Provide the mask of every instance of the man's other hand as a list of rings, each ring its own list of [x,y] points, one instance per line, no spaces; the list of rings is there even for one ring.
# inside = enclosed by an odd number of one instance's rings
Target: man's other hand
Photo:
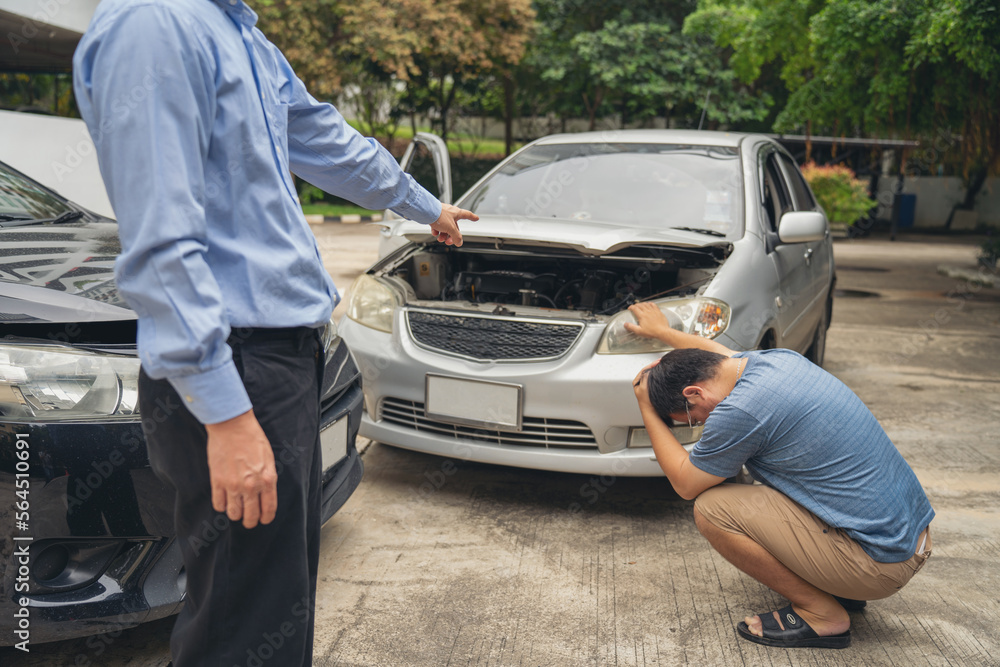
[[[438,241],[451,245],[460,246],[464,243],[458,224],[458,220],[465,219],[475,221],[479,220],[478,216],[470,211],[459,208],[450,204],[442,204],[442,211],[440,217],[430,226]]]
[[[665,315],[656,304],[648,302],[642,302],[631,305],[628,309],[636,319],[636,323],[625,322],[624,326],[627,331],[645,337],[665,341],[665,336],[669,336],[672,329]]]
[[[640,408],[647,405],[651,405],[648,393],[648,374],[651,369],[660,363],[660,359],[657,359],[643,368],[639,372],[633,381],[633,387],[636,398]]]
[[[216,511],[225,512],[231,521],[242,521],[245,528],[253,528],[259,523],[268,524],[275,518],[277,507],[277,476],[273,452],[269,442],[251,410],[232,419],[215,424],[206,425],[209,440],[207,445],[213,507]]]

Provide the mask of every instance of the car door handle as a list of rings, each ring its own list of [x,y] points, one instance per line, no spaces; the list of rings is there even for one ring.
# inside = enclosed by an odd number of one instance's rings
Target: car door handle
[[[811,257],[815,249],[811,248],[807,248],[805,251],[804,256],[805,261],[808,266],[811,262]]]

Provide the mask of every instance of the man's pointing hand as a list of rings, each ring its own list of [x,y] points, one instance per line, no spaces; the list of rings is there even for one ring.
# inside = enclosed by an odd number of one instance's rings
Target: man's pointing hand
[[[460,246],[464,243],[458,224],[458,220],[464,219],[476,221],[480,218],[470,211],[462,209],[450,204],[442,204],[442,211],[440,217],[430,226],[438,241],[451,245]]]

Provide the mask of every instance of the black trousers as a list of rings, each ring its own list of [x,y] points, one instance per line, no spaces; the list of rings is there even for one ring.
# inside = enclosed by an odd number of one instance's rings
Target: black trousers
[[[230,338],[235,363],[253,404],[254,412],[273,448],[278,475],[278,512],[272,523],[247,529],[212,508],[205,427],[188,411],[170,383],[139,374],[139,400],[151,465],[157,475],[176,490],[175,527],[182,551],[187,580],[186,602],[176,621],[170,644],[175,667],[214,667],[311,666],[316,584],[319,555],[321,495],[321,453],[319,445],[319,396],[323,357],[319,336],[311,329],[240,331]]]

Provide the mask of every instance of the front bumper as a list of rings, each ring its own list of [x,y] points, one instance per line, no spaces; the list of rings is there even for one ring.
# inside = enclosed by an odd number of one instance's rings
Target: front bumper
[[[650,447],[627,448],[630,427],[642,427],[642,420],[630,384],[636,373],[660,354],[598,355],[594,353],[605,326],[601,323],[587,324],[573,347],[557,360],[518,362],[479,362],[439,353],[417,346],[407,335],[403,309],[396,309],[393,334],[372,330],[344,317],[338,328],[350,345],[363,374],[366,411],[359,435],[399,447],[486,463],[574,473],[626,476],[663,476]],[[424,419],[425,377],[428,373],[475,380],[515,384],[523,388],[522,416],[534,424],[562,423],[590,434],[587,442],[537,436],[529,447],[502,436],[493,440],[475,432]],[[390,416],[400,406],[412,412],[410,417]],[[694,440],[677,433],[682,442]]]
[[[0,517],[9,528],[0,537],[0,617],[6,619],[0,645],[13,645],[26,640],[33,644],[118,631],[179,612],[184,600],[185,580],[180,550],[173,532],[173,491],[151,471],[140,426],[136,422],[110,421],[102,423],[0,423]],[[361,481],[363,466],[355,445],[363,408],[360,374],[354,372],[323,405],[321,423],[323,429],[342,419],[348,419],[346,456],[331,465],[323,474],[322,518],[325,523],[345,502]],[[17,440],[28,442],[26,462],[17,458]]]

